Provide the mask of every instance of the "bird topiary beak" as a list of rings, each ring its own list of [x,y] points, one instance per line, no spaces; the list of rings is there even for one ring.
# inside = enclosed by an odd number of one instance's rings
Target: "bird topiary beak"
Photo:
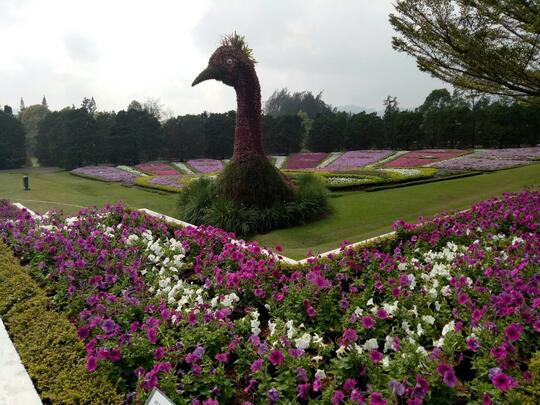
[[[219,80],[220,80],[221,75],[221,71],[217,68],[213,66],[209,66],[199,74],[195,79],[192,84],[193,87],[201,82],[212,79]]]

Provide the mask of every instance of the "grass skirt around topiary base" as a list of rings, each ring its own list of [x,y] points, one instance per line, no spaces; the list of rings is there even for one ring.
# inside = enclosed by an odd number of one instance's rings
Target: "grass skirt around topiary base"
[[[256,155],[247,159],[239,161],[232,160],[223,170],[216,180],[215,185],[215,192],[217,197],[232,202],[241,207],[271,208],[274,204],[295,200],[294,190],[294,186],[289,179],[285,176],[276,168],[272,164],[265,156],[260,156]]]
[[[211,225],[235,233],[240,236],[247,236],[259,233],[265,233],[275,229],[299,225],[320,219],[328,215],[331,211],[328,199],[328,192],[324,184],[315,175],[307,174],[297,178],[295,190],[291,189],[291,196],[289,200],[275,202],[270,206],[264,207],[244,206],[225,198],[218,179],[215,183],[207,179],[200,179],[190,183],[179,195],[179,215],[182,220],[198,225],[203,224]],[[263,184],[253,185],[249,188],[254,196],[249,198],[259,198],[264,195]],[[244,189],[245,195],[247,196],[248,189]]]

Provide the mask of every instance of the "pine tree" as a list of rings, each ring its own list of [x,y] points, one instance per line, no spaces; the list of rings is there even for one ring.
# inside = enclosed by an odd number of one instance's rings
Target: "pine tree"
[[[47,101],[45,96],[44,94],[42,101],[42,102],[41,104],[46,107],[48,107]]]
[[[21,96],[20,105],[20,111],[24,111],[26,107],[25,108],[25,104],[23,99]]]

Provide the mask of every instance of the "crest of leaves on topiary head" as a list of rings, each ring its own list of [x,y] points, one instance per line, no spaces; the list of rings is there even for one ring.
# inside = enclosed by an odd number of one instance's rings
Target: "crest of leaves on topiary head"
[[[253,53],[253,49],[249,47],[243,35],[240,35],[235,32],[232,34],[224,36],[220,44],[222,46],[230,46],[234,47],[238,49],[253,63],[257,63],[254,57]]]

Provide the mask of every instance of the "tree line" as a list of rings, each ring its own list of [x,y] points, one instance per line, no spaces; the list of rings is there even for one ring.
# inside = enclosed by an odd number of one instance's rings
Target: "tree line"
[[[491,148],[535,145],[539,142],[540,110],[538,106],[502,98],[492,98],[478,93],[440,89],[432,91],[421,105],[414,109],[400,109],[397,98],[389,96],[384,100],[384,115],[362,112],[354,114],[339,111],[323,101],[321,93],[314,95],[310,92],[292,93],[284,89],[275,92],[266,103],[262,119],[264,148],[268,154],[288,154],[304,150],[319,152],[375,148],[381,149],[458,148],[482,147]],[[225,159],[231,157],[234,137],[235,112],[192,114],[170,117],[155,99],[141,104],[135,100],[124,110],[113,112],[98,111],[94,98],[85,98],[79,107],[71,106],[58,111],[50,111],[44,98],[41,104],[25,107],[22,99],[20,113],[15,117],[8,105],[0,115],[0,169],[24,166],[27,156],[36,156],[41,165],[53,165],[68,169],[103,163],[131,165],[155,159],[184,160],[195,158]]]

